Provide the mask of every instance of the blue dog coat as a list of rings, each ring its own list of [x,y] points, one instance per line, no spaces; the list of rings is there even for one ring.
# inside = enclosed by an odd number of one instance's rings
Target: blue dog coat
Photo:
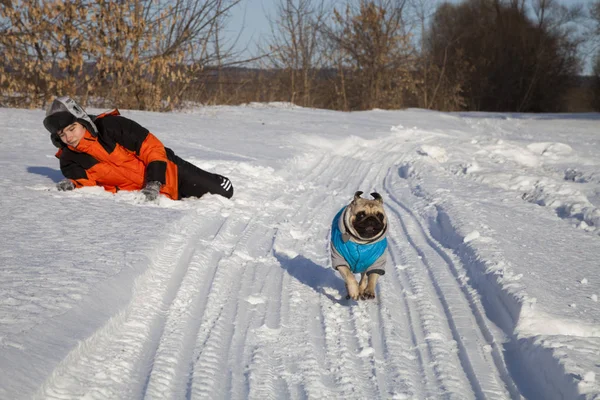
[[[382,268],[377,268],[382,275],[384,272],[383,268],[385,265],[385,254],[387,247],[387,239],[384,237],[379,239],[372,243],[359,243],[352,241],[352,237],[346,238],[340,229],[344,221],[340,221],[346,208],[345,206],[337,214],[333,220],[331,232],[332,260],[334,258],[333,267],[337,268],[334,250],[345,260],[350,269],[354,273],[363,273],[381,259],[379,263]]]

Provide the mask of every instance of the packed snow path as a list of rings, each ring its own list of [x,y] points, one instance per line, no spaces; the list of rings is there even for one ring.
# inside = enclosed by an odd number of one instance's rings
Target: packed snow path
[[[0,399],[263,399],[562,399],[595,400],[600,398],[600,280],[598,273],[600,246],[600,145],[597,132],[600,114],[537,115],[435,112],[416,110],[344,113],[295,107],[288,104],[256,104],[237,107],[203,107],[179,113],[122,112],[151,129],[179,155],[202,168],[230,176],[236,189],[233,200],[212,196],[175,202],[161,196],[157,203],[145,203],[140,192],[109,193],[98,187],[58,193],[54,185],[62,178],[53,149],[41,125],[43,110],[0,109],[0,123],[7,137],[0,149],[3,172],[0,184],[0,340]],[[331,219],[358,191],[382,193],[389,220],[390,260],[373,301],[348,301],[341,277],[329,267],[329,235]]]
[[[306,177],[290,185],[283,178],[267,192],[257,181],[253,194],[254,204],[232,206],[221,215],[212,215],[201,209],[189,212],[166,232],[163,244],[157,248],[145,273],[137,279],[132,299],[128,306],[68,355],[48,379],[37,395],[50,399],[80,398],[93,399],[121,398],[176,399],[188,398],[279,399],[284,398],[337,399],[398,398],[506,399],[520,396],[504,364],[501,347],[478,299],[464,277],[465,271],[459,260],[433,239],[418,216],[411,212],[413,196],[403,188],[400,166],[381,159],[381,143],[373,149],[368,142],[342,157],[323,150],[298,161],[293,175]],[[383,193],[389,218],[390,258],[386,274],[380,281],[376,301],[346,301],[343,282],[328,265],[328,238],[331,218],[341,206],[339,194],[374,189]],[[402,151],[392,140],[385,146],[390,153]]]

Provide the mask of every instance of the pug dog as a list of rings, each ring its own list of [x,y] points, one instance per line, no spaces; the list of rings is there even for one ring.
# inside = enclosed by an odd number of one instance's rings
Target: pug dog
[[[378,192],[371,193],[372,199],[361,198],[362,192],[357,190],[352,201],[340,210],[334,218],[332,223],[330,247],[331,251],[332,267],[337,270],[345,281],[347,292],[347,297],[354,300],[375,298],[375,290],[379,276],[384,275],[387,256],[387,229],[388,221],[383,206],[383,199]],[[355,277],[357,273],[361,274],[360,284]]]

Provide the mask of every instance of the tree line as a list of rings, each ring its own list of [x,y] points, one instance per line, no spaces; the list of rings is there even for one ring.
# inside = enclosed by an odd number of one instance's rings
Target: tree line
[[[230,19],[232,8],[243,6],[243,0],[0,0],[0,105],[15,107],[42,107],[57,94],[74,96],[85,105],[150,110],[173,110],[191,103],[214,104],[237,104],[250,102],[283,101],[304,106],[348,111],[415,107],[447,111],[550,112],[600,110],[600,0],[568,7],[557,0],[466,0],[456,3],[427,0],[354,0],[341,5],[327,0],[279,0],[275,14],[270,16],[271,34],[261,40],[257,53],[244,59],[224,30],[232,30]],[[581,77],[585,56],[593,59],[591,76]]]

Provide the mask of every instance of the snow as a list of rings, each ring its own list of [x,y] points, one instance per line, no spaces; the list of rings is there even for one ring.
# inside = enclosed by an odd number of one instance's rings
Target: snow
[[[345,113],[303,108],[284,103],[252,104],[234,107],[201,107],[168,114],[123,110],[122,114],[146,126],[181,157],[201,167],[231,177],[236,192],[231,200],[216,196],[146,204],[139,192],[121,192],[114,195],[95,187],[59,193],[54,186],[62,178],[51,142],[41,123],[44,113],[40,110],[0,109],[0,218],[0,399],[274,398],[345,399],[385,398],[400,399],[448,398],[465,399],[600,399],[600,306],[600,158],[600,114],[550,114],[442,113],[415,109]],[[343,280],[330,268],[328,235],[333,216],[357,191],[382,193],[389,222],[389,260],[374,301],[347,301]]]

